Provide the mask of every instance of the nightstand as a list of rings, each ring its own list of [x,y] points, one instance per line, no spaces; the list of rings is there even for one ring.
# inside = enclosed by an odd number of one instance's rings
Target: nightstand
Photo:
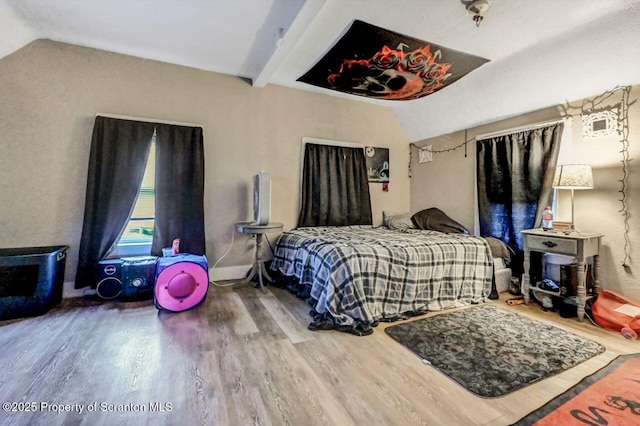
[[[529,304],[529,294],[532,287],[541,292],[559,296],[560,294],[537,288],[537,283],[530,283],[531,251],[559,254],[571,256],[578,258],[577,273],[577,312],[579,321],[583,320],[587,298],[586,289],[586,261],[588,257],[593,257],[593,289],[596,294],[600,291],[599,278],[599,253],[601,249],[601,240],[604,234],[592,233],[583,233],[575,232],[565,233],[551,230],[547,231],[541,229],[523,230],[524,240],[524,267],[522,283],[525,304]]]

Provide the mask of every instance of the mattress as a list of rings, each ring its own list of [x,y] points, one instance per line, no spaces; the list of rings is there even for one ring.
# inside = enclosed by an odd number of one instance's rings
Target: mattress
[[[313,227],[296,229],[282,234],[277,243],[272,268],[287,276],[295,277],[301,284],[310,286],[311,303],[317,313],[330,316],[338,326],[347,326],[357,323],[371,324],[381,320],[393,320],[408,312],[419,313],[468,305],[485,301],[490,293],[493,270],[493,260],[487,241],[480,237],[414,229],[398,230],[367,226],[349,226],[345,227]]]

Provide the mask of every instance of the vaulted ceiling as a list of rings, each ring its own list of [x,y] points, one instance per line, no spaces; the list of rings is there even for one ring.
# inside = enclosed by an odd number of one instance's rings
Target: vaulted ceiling
[[[412,142],[598,94],[617,86],[640,84],[640,0],[492,0],[481,24],[477,26],[461,0],[42,0],[0,0],[0,58],[37,39],[43,38],[212,71],[250,79],[258,91],[268,83],[383,105],[393,110]],[[320,88],[296,81],[320,59],[355,19],[449,48],[486,58],[490,61],[453,84],[424,98],[408,101],[390,101],[374,100]]]

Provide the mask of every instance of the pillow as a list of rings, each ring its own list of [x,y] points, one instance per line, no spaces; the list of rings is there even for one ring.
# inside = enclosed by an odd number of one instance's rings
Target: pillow
[[[419,228],[425,230],[432,230],[447,233],[452,233],[469,234],[469,231],[463,226],[449,217],[443,212],[436,208],[430,208],[418,212],[411,217],[412,222]]]
[[[416,227],[414,223],[412,222],[410,213],[399,213],[383,211],[383,226],[394,230],[415,229]]]
[[[388,223],[391,217],[397,215],[402,214],[397,212],[383,211],[383,225],[384,227],[388,227]]]
[[[507,245],[503,242],[497,238],[487,236],[489,237],[484,237],[488,244],[491,250],[493,258],[501,258],[507,260],[511,259],[511,254],[509,249]]]

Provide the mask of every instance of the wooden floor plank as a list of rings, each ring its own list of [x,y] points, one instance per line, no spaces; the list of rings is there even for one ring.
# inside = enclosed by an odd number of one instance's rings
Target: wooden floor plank
[[[224,304],[227,308],[234,322],[233,325],[234,332],[238,335],[250,334],[259,332],[259,330],[246,308],[237,292],[220,292],[218,296],[224,300]]]
[[[509,306],[502,300],[492,302],[500,307],[548,323],[604,344],[607,351],[569,370],[500,398],[478,398],[388,337],[383,329],[393,324],[380,324],[371,336],[359,337],[334,331],[310,332],[306,327],[310,320],[308,304],[287,291],[268,287],[264,294],[251,286],[237,289],[212,287],[204,304],[192,310],[179,313],[159,312],[151,302],[105,302],[93,300],[67,300],[42,317],[0,322],[0,399],[4,402],[29,402],[67,405],[67,411],[0,412],[0,425],[46,424],[123,425],[141,424],[262,425],[419,425],[423,424],[506,425],[512,423],[607,364],[619,354],[639,352],[638,342],[625,340],[621,335],[600,329],[589,322],[561,318],[557,313],[543,312],[537,304]],[[69,408],[75,404],[84,408],[82,413]]]
[[[306,326],[297,321],[295,317],[271,294],[271,291],[267,291],[267,293],[259,296],[259,300],[272,317],[278,324],[279,328],[284,332],[289,340],[293,343],[299,343],[310,339],[313,333],[308,330]]]

